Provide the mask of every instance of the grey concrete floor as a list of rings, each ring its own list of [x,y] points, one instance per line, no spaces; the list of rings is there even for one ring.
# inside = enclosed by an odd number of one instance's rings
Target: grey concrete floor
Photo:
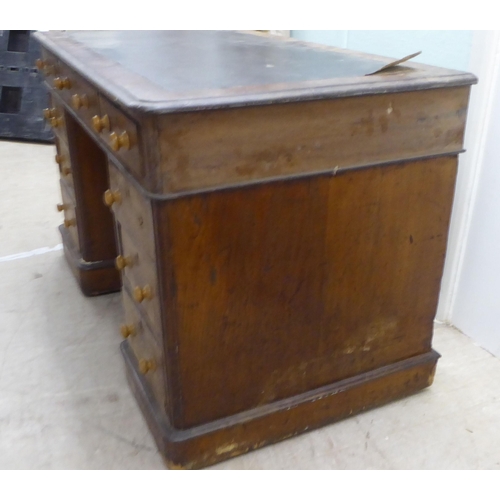
[[[63,217],[54,209],[60,198],[54,146],[0,141],[0,469],[163,469],[164,465],[126,382],[119,347],[121,339],[118,331],[122,313],[119,293],[89,299],[82,295],[64,260],[57,228]],[[500,361],[452,327],[436,326],[433,346],[442,354],[433,386],[416,395],[283,442],[216,465],[212,469],[500,469]]]

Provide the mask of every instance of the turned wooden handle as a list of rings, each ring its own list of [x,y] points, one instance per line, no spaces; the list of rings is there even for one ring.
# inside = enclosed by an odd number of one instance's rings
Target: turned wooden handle
[[[92,121],[93,126],[95,131],[99,133],[103,130],[109,130],[110,128],[110,123],[108,115],[107,114],[101,117],[97,115],[93,116]]]
[[[132,267],[133,263],[133,258],[131,257],[125,257],[121,255],[118,255],[115,260],[115,265],[117,269],[121,271],[122,270],[127,266]]]
[[[130,150],[130,138],[128,133],[125,131],[119,135],[115,132],[110,133],[110,140],[111,146],[114,151],[117,151],[123,148],[123,149]]]
[[[63,125],[63,121],[62,117],[53,117],[51,118],[50,119],[50,124],[53,128],[57,128],[62,125]]]
[[[76,226],[76,220],[74,219],[65,219],[64,222],[64,226],[67,228],[74,226]]]
[[[133,335],[136,333],[136,329],[134,325],[132,324],[123,324],[122,326],[121,324],[120,331],[121,333],[124,338],[128,338],[128,337]]]
[[[144,375],[148,373],[149,372],[154,372],[156,369],[156,363],[154,359],[141,359],[139,362],[139,369],[140,373]]]
[[[36,66],[39,71],[43,70],[46,75],[49,75],[53,73],[54,68],[53,66],[48,64],[45,60],[39,59],[37,59],[35,63]]]
[[[152,297],[152,290],[150,286],[151,285],[147,285],[143,287],[136,286],[133,291],[134,299],[139,303],[143,302],[145,299],[150,300]]]
[[[70,89],[72,85],[70,79],[67,77],[56,77],[53,82],[54,86],[57,90]]]
[[[74,94],[71,99],[72,105],[77,110],[81,108],[87,108],[89,107],[89,103],[88,96],[85,94]]]
[[[57,112],[56,108],[45,108],[43,111],[44,118],[48,120],[55,117]]]
[[[104,202],[106,206],[110,207],[115,203],[120,204],[122,200],[120,191],[114,191],[110,189],[109,189],[105,191],[104,196]]]

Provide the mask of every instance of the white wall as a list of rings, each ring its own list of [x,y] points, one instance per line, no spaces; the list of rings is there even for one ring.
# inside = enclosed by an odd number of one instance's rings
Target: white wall
[[[467,30],[446,31],[442,30],[423,30],[419,31],[405,30],[395,30],[391,31],[379,30],[375,31],[359,30],[330,31],[320,30],[292,30],[290,36],[302,40],[387,56],[397,59],[422,50],[421,55],[414,59],[418,62],[455,69],[468,70],[469,58],[473,36],[473,31]]]
[[[492,353],[500,357],[500,31],[482,32],[476,33],[470,68],[474,70],[481,82],[473,90],[466,142],[472,152],[463,162],[463,173],[468,175],[469,204],[466,208],[465,227],[464,235],[460,240],[462,247],[456,267],[455,280],[451,287],[449,314],[449,321]],[[466,192],[465,185],[459,192]]]

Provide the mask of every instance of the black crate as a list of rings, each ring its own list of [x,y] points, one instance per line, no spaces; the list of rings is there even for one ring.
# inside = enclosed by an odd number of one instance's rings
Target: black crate
[[[40,56],[40,48],[37,42],[31,36],[32,31],[10,31],[2,30],[0,34],[0,138],[8,138],[23,139],[52,142],[53,134],[43,118],[43,109],[48,107],[48,94],[43,85],[41,77],[36,68],[35,63]]]
[[[35,67],[36,59],[40,57],[40,48],[38,43],[31,36],[32,31],[10,30],[0,30],[0,67],[9,68],[18,68]]]

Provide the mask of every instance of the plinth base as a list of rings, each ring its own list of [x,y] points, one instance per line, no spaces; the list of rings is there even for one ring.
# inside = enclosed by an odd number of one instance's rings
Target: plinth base
[[[109,293],[116,292],[121,289],[121,277],[119,271],[115,268],[115,264],[114,260],[108,260],[93,262],[85,261],[78,250],[75,246],[67,228],[62,225],[58,227],[62,236],[64,252],[65,256],[70,268],[78,282],[83,294],[87,296],[94,296]]]
[[[126,340],[120,345],[124,357],[128,381],[144,415],[158,447],[169,468],[193,469],[205,467],[267,445],[334,422],[372,408],[412,394],[432,384],[437,361],[440,356],[435,350],[414,357],[289,398],[189,429],[175,429],[169,423],[165,414],[155,401],[144,377],[139,373],[136,360]]]

